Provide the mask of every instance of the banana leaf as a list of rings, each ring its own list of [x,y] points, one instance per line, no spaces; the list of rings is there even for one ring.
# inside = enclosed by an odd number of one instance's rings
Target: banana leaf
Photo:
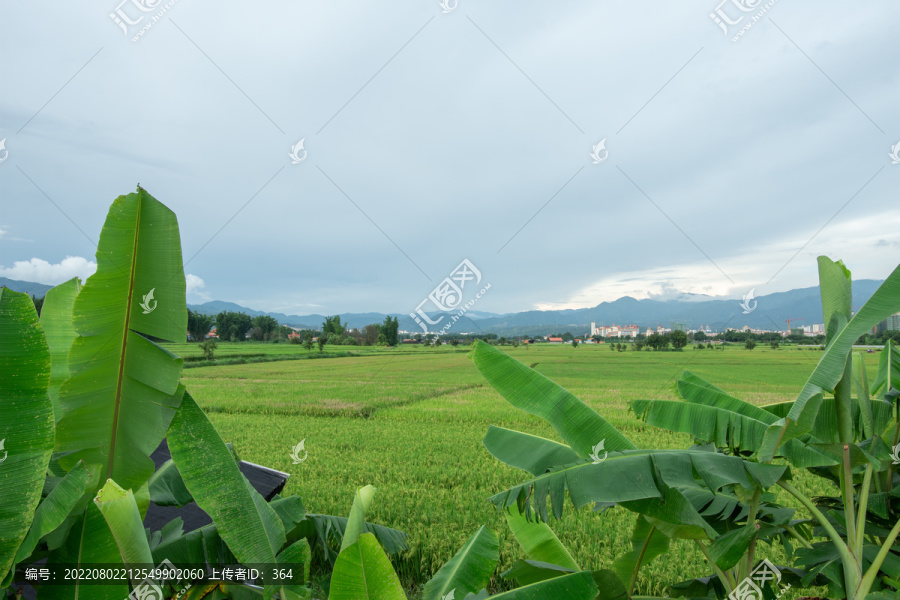
[[[28,532],[41,497],[44,481],[54,444],[54,422],[53,407],[47,390],[51,369],[50,352],[31,297],[0,287],[0,488],[3,500],[0,504],[0,581],[5,580],[19,548]]]
[[[461,549],[446,563],[438,571],[426,585],[423,596],[424,600],[442,600],[450,596],[462,598],[464,594],[475,593],[486,587],[499,561],[499,542],[496,534],[483,526],[469,538]]]
[[[892,388],[900,390],[900,352],[893,340],[888,340],[879,357],[879,363],[876,377],[871,386],[871,393],[876,395],[880,393],[883,398]]]
[[[69,377],[68,354],[77,335],[73,323],[73,309],[75,299],[81,289],[81,281],[77,278],[73,278],[53,288],[46,293],[41,310],[40,318],[47,340],[51,356],[51,373],[48,391],[54,406],[55,419],[58,421],[62,416],[58,401],[60,386]]]
[[[488,344],[477,342],[475,348],[470,355],[474,363],[489,384],[514,406],[548,421],[571,448],[582,458],[588,458],[596,445],[602,441],[606,451],[629,450],[636,448],[633,443],[598,414],[571,393],[546,377]]]
[[[242,475],[232,455],[211,423],[190,395],[185,393],[180,408],[171,423],[168,433],[169,450],[186,487],[200,508],[208,514],[216,525],[218,533],[241,564],[276,564],[276,554],[286,542],[284,527],[278,515],[252,487]]]
[[[668,551],[670,538],[657,528],[643,515],[638,515],[631,539],[632,545],[632,550],[619,556],[613,563],[613,569],[630,595],[634,588],[640,569],[662,554]]]
[[[341,551],[333,569],[329,596],[329,600],[406,600],[406,596],[390,562],[373,535],[369,533],[362,533],[356,541]]]
[[[900,267],[897,267],[887,278],[870,298],[844,327],[830,336],[826,350],[792,406],[787,416],[769,426],[758,454],[760,461],[769,461],[774,458],[777,447],[785,441],[809,432],[812,428],[820,407],[823,391],[832,392],[844,375],[844,368],[854,343],[877,323],[900,310]],[[834,263],[826,257],[819,257],[820,273],[834,271],[831,267]],[[831,296],[838,293],[823,289],[823,306],[832,306]]]
[[[750,492],[758,486],[765,490],[776,482],[786,473],[787,467],[747,462],[738,457],[696,450],[630,450],[611,453],[605,461],[596,464],[587,462],[561,466],[547,473],[532,478],[490,498],[500,510],[515,505],[530,518],[532,511],[536,512],[544,523],[548,521],[548,495],[555,516],[561,519],[566,491],[576,509],[595,502],[617,502],[629,508],[628,502],[654,500],[646,504],[646,510],[660,509],[660,519],[689,518],[699,527],[709,528],[689,504],[684,513],[674,514],[664,512],[682,506],[680,499],[673,497],[668,507],[659,507],[658,499],[668,499],[668,489],[677,487],[716,490],[726,485],[739,485]]]
[[[705,443],[713,442],[719,448],[728,448],[734,452],[752,454],[761,444],[767,428],[767,424],[752,417],[715,406],[668,400],[634,400],[631,406],[637,416],[646,423],[666,430],[689,434]],[[779,448],[777,456],[783,456],[796,467],[830,466],[839,463],[839,458],[808,445],[797,439],[792,439]],[[774,415],[761,410],[775,421]]]
[[[124,490],[112,480],[107,480],[106,484],[100,490],[93,501],[103,516],[116,543],[123,562],[126,566],[136,567],[152,564],[153,560],[151,552],[134,495],[131,490]],[[140,580],[132,582],[138,585]]]
[[[522,585],[526,585],[552,577],[558,576],[568,572],[578,572],[582,569],[546,523],[535,520],[529,521],[525,515],[513,509],[507,509],[504,514],[510,529],[529,560],[541,563],[540,567],[532,570],[525,565],[520,565],[518,569],[512,569],[516,574],[507,573],[505,577],[514,577]],[[547,569],[544,565],[550,564],[560,569]]]
[[[491,600],[544,600],[548,599],[585,600],[593,600],[597,595],[599,591],[590,571],[583,571],[578,573],[569,574],[517,588],[512,590],[491,596]],[[469,594],[464,600],[488,598],[487,593],[483,595]]]
[[[555,466],[577,462],[580,458],[569,446],[540,437],[491,425],[483,441],[484,445],[489,452],[498,459],[508,465],[525,470],[534,475],[540,475]]]
[[[74,300],[73,321],[76,334],[68,359],[70,376],[60,387],[59,404],[62,414],[57,427],[56,451],[67,454],[60,462],[66,469],[79,460],[102,465],[101,482],[111,478],[124,488],[138,490],[155,471],[150,455],[158,447],[180,403],[183,388],[178,387],[183,361],[148,338],[183,342],[186,330],[185,281],[176,215],[139,187],[138,192],[117,198],[111,206],[98,243],[96,272],[89,278]]]

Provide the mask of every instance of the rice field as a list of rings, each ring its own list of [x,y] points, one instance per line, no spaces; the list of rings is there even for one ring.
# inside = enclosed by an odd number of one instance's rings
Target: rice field
[[[425,582],[482,523],[497,533],[501,541],[501,566],[495,577],[496,590],[503,586],[499,574],[522,556],[503,519],[485,499],[525,479],[525,473],[501,464],[480,443],[490,424],[559,439],[544,421],[513,408],[485,382],[466,355],[469,348],[348,348],[359,356],[196,368],[184,371],[183,381],[226,440],[232,442],[242,459],[291,473],[284,494],[298,494],[310,512],[347,515],[356,488],[370,483],[379,489],[369,520],[407,532],[411,550],[392,559],[405,585],[412,591]],[[673,384],[684,368],[692,371],[734,395],[757,404],[792,400],[821,354],[808,350],[728,347],[727,351],[686,349],[682,352],[613,352],[606,346],[536,346],[505,347],[505,351],[572,391],[641,447],[674,448],[690,446],[688,436],[661,431],[637,421],[628,408],[630,400],[642,398],[674,398]],[[595,516],[589,506],[577,512],[569,506],[564,518],[550,525],[583,568],[607,568],[629,544],[635,516],[620,507]],[[701,555],[691,545],[679,543],[644,570],[637,593],[662,595],[667,586],[680,580],[709,574]],[[218,354],[260,352],[308,353],[302,346],[222,343]],[[310,456],[300,465],[291,464],[290,449],[303,439]],[[831,494],[831,490],[801,475],[797,483],[815,494]],[[878,354],[867,356],[873,373]],[[779,551],[763,548],[762,553],[777,558]],[[185,356],[188,347],[171,349]]]

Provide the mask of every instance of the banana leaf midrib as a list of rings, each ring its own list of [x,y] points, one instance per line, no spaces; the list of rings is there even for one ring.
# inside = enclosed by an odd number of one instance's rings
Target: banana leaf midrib
[[[133,303],[135,272],[138,247],[138,242],[140,235],[141,209],[144,204],[140,193],[138,193],[138,204],[136,212],[136,218],[134,240],[133,244],[129,277],[129,286],[127,296],[126,312],[122,329],[123,335],[117,379],[117,384],[111,433],[107,474],[112,474],[115,461],[115,452],[118,430],[119,412],[121,404],[122,388],[126,363],[125,359],[127,348],[127,341],[130,330],[128,326],[130,322]]]

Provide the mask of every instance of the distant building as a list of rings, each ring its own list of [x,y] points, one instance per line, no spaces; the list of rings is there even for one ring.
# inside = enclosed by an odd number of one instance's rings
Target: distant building
[[[301,337],[299,333],[295,331],[294,331],[287,335],[288,339],[298,339]]]
[[[875,326],[874,331],[875,335],[880,335],[887,331],[900,331],[900,313],[895,313]]]
[[[674,331],[675,330],[686,331],[687,329],[686,323],[680,322],[674,322],[674,321],[670,324],[672,325],[671,329]]]
[[[597,327],[595,322],[591,322],[591,336],[598,335],[602,337],[636,337],[639,333],[639,327],[635,325],[619,326],[614,324],[610,326],[603,326]]]
[[[547,339],[549,343],[559,343],[559,344],[563,343],[563,338],[559,337],[548,337]]]

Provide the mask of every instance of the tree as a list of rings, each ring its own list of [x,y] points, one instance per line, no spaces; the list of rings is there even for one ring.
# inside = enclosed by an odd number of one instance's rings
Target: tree
[[[498,341],[498,343],[502,346],[507,344],[507,338],[503,337],[500,337]]]
[[[258,315],[260,316],[253,317],[251,323],[252,323],[251,336],[253,339],[261,341],[271,339],[276,335],[276,331],[278,327],[278,323],[273,317],[266,315]]]
[[[214,360],[214,356],[217,345],[217,338],[211,338],[206,340],[199,345],[203,353],[204,358],[207,360]]]
[[[303,343],[303,347],[310,352],[314,345],[313,336],[311,331],[306,331]]]
[[[453,338],[450,342],[450,343],[454,348],[458,346],[459,342],[460,341],[456,338]]]
[[[378,326],[374,324],[369,324],[371,325],[366,325],[363,331],[363,336],[365,345],[370,346],[374,345],[378,343],[378,334],[379,336]]]
[[[325,334],[323,333],[318,336],[316,341],[318,346],[319,352],[322,353],[325,345],[326,345],[327,341]]]
[[[772,350],[777,350],[779,347],[779,343],[776,341],[772,341],[770,344]]]
[[[647,337],[646,344],[655,350],[659,351],[667,349],[669,344],[669,339],[668,334],[654,333]]]
[[[757,346],[756,342],[752,339],[747,339],[745,343],[745,348],[749,350],[751,350]]]
[[[435,347],[439,347],[442,343],[440,338],[437,336],[435,336],[433,344]]]
[[[567,331],[561,336],[564,342],[568,342],[574,339],[574,337],[571,333]]]
[[[246,337],[247,332],[251,329],[252,325],[251,316],[241,312],[222,311],[215,316],[215,323],[218,337],[222,340],[239,341],[243,341]]]
[[[339,314],[334,316],[326,316],[324,321],[322,331],[328,336],[335,334],[342,337],[346,329],[345,325],[341,324]]]
[[[42,306],[44,302],[44,297],[38,298],[33,295],[31,297],[37,313],[40,318]]]
[[[381,326],[381,332],[385,338],[385,343],[389,346],[396,346],[398,343],[398,337],[399,325],[398,318],[387,316]]]
[[[578,339],[574,339],[574,337],[571,342],[574,349],[575,348],[579,345],[579,343]],[[501,339],[503,339],[502,337]]]
[[[676,330],[669,333],[670,340],[673,346],[677,350],[681,350],[686,346],[688,342],[688,338],[686,332],[682,330]]]
[[[203,342],[213,326],[213,317],[192,311],[188,308],[188,317],[187,330],[193,340]]]
[[[705,332],[703,331],[697,331],[694,335],[694,340],[699,342],[707,340],[707,336]]]

